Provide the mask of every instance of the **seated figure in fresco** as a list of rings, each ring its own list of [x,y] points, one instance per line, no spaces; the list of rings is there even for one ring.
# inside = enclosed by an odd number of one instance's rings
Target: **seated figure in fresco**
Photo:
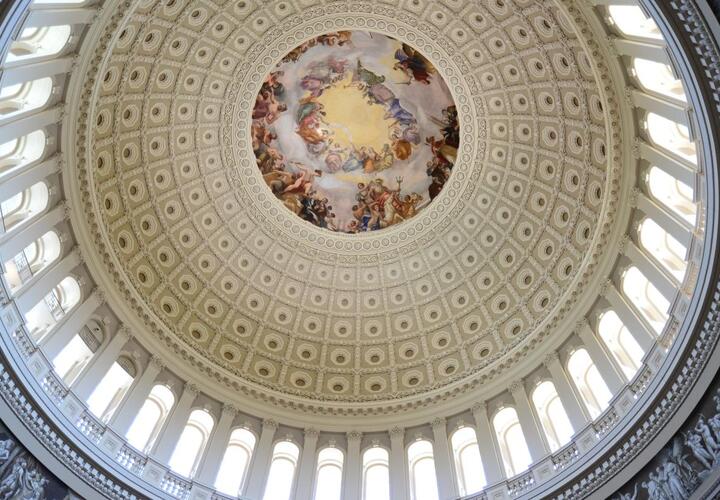
[[[363,168],[364,162],[362,158],[360,153],[356,150],[349,151],[349,155],[341,168],[346,172],[351,172]]]
[[[387,119],[392,119],[402,127],[414,125],[418,122],[417,121],[412,113],[403,108],[398,98],[394,98],[389,103],[385,117]]]
[[[332,56],[326,60],[314,62],[310,67],[308,72],[301,80],[300,84],[302,88],[310,93],[312,97],[319,97],[326,88],[344,77],[349,62],[345,59],[338,59]]]
[[[436,71],[431,62],[421,54],[408,45],[403,43],[402,48],[397,50],[395,54],[395,58],[398,62],[395,63],[394,68],[404,72],[410,79],[409,84],[414,80],[423,84],[428,85],[431,83],[430,78]]]
[[[266,123],[270,124],[277,120],[282,112],[287,111],[287,105],[277,100],[275,95],[269,91],[263,90],[258,94],[252,114],[252,119],[255,120],[264,119]]]
[[[431,200],[439,195],[450,176],[451,172],[450,166],[447,162],[438,160],[438,158],[435,158],[427,163],[427,174],[432,180],[432,181],[428,189],[430,198]]]
[[[358,58],[356,70],[353,74],[352,81],[352,85],[357,85],[363,88],[369,89],[376,85],[384,83],[386,78],[384,75],[379,75],[364,67]]]
[[[295,166],[301,171],[299,175],[295,181],[284,189],[282,193],[287,193],[302,192],[307,196],[313,188],[314,178],[322,176],[322,170],[315,170],[308,168],[301,164],[294,162]]]
[[[382,151],[378,154],[379,158],[375,166],[375,171],[379,172],[388,169],[392,167],[395,161],[395,157],[390,145],[386,143],[383,147]]]

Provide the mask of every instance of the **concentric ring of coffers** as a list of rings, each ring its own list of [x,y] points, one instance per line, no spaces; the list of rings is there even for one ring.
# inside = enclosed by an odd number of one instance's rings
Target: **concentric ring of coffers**
[[[572,24],[553,2],[513,10],[472,4],[459,27],[444,22],[432,12],[389,11],[378,5],[374,23],[361,26],[365,33],[383,33],[418,50],[450,86],[463,125],[458,156],[450,181],[429,207],[408,222],[363,234],[334,233],[301,220],[275,197],[258,170],[251,139],[252,109],[269,71],[299,42],[358,26],[365,14],[319,7],[274,19],[267,5],[251,12],[178,2],[171,7],[143,4],[128,18],[99,74],[98,91],[86,129],[92,144],[80,173],[89,226],[98,231],[94,241],[125,307],[172,347],[211,361],[217,369],[272,390],[320,400],[381,401],[445,387],[502,362],[509,367],[573,311],[573,302],[586,292],[604,240],[611,231],[619,173],[613,156],[619,138],[608,139],[605,115],[613,105],[595,83],[597,72]],[[506,28],[488,29],[498,19]],[[282,22],[299,27],[281,30]],[[253,29],[240,29],[245,19]],[[452,49],[454,58],[440,58]]]

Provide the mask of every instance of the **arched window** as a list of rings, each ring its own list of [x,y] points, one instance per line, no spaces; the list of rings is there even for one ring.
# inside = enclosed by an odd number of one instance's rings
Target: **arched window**
[[[438,500],[439,496],[434,459],[432,442],[425,440],[415,442],[408,447],[408,456],[410,495],[411,500]]]
[[[53,86],[53,80],[49,77],[43,78],[18,84],[8,85],[0,89],[0,120],[20,115],[39,108],[45,105],[49,100],[52,94]]]
[[[215,481],[215,486],[219,491],[232,496],[238,496],[243,486],[247,471],[256,441],[255,435],[247,429],[236,429],[232,432]]]
[[[92,357],[93,353],[80,335],[75,335],[71,340],[57,355],[52,361],[55,372],[61,377],[68,387],[73,383]]]
[[[511,477],[527,469],[532,461],[517,414],[514,408],[504,408],[497,412],[493,419],[493,424],[497,437],[506,471],[508,477]]]
[[[134,373],[129,373],[128,370],[129,365],[118,360],[111,367],[95,388],[93,392],[87,400],[88,407],[92,413],[104,422],[108,422],[110,418],[132,383],[134,377]]]
[[[641,365],[645,352],[622,322],[617,314],[614,311],[610,310],[603,313],[598,324],[598,333],[607,347],[622,369],[628,380],[632,379],[635,374]]]
[[[37,341],[48,331],[80,301],[81,295],[80,287],[76,279],[72,277],[66,277],[37,304],[29,311],[25,313],[26,325],[34,339]]]
[[[682,101],[687,100],[681,81],[676,78],[670,66],[657,62],[639,58],[634,58],[632,70],[642,86],[648,91],[653,92],[675,99]]]
[[[38,182],[32,186],[16,194],[0,203],[0,212],[2,215],[3,228],[7,232],[11,231],[22,223],[29,220],[41,212],[47,207],[49,199],[49,193],[47,185],[43,182]]]
[[[553,383],[549,381],[544,381],[539,384],[532,393],[532,400],[540,420],[549,444],[551,451],[555,451],[569,442],[575,433]]]
[[[165,385],[155,385],[151,391],[127,432],[126,437],[129,443],[137,449],[146,452],[153,444],[157,436],[175,401],[174,393]]]
[[[41,129],[18,138],[13,139],[5,143],[0,145],[0,173],[4,175],[11,171],[30,164],[41,158],[45,150],[46,142],[46,134]]]
[[[686,184],[676,179],[658,167],[652,166],[648,172],[647,181],[650,193],[657,200],[691,225],[695,226],[697,215],[697,206],[694,200],[694,189]]]
[[[34,275],[46,268],[49,264],[55,261],[60,256],[61,246],[60,239],[55,231],[50,231],[26,247],[12,259],[4,263],[6,281],[13,293],[24,283],[28,281]]]
[[[316,472],[315,491],[314,500],[341,500],[342,490],[343,453],[336,448],[324,448],[318,455],[318,460]]]
[[[696,147],[693,141],[691,141],[689,131],[686,126],[670,120],[654,113],[648,113],[646,125],[650,138],[659,148],[664,149],[683,158],[692,163],[697,164]]]
[[[669,272],[681,283],[685,275],[687,266],[686,259],[687,249],[671,235],[651,218],[645,218],[640,225],[638,231],[641,245]]]
[[[613,5],[609,7],[610,19],[620,30],[624,34],[631,37],[636,37],[657,39],[661,40],[663,38],[658,27],[652,19],[646,16],[640,7],[632,5]]]
[[[6,62],[11,62],[21,60],[27,60],[36,58],[50,56],[59,53],[67,44],[71,35],[71,27],[68,25],[58,25],[56,26],[49,26],[28,28],[24,29],[18,38],[11,44],[10,49],[7,55]]]
[[[580,393],[582,398],[592,417],[595,418],[601,414],[609,404],[612,395],[589,355],[585,349],[579,349],[573,353],[568,362],[568,371],[576,386]]]
[[[668,319],[668,311],[670,304],[667,300],[637,267],[632,266],[626,270],[622,282],[623,291],[630,301],[650,324],[657,333],[661,333]]]
[[[194,410],[190,415],[177,443],[174,450],[168,465],[175,472],[186,477],[192,477],[214,426],[214,421],[212,416],[205,410]]]
[[[469,427],[463,427],[454,432],[451,438],[454,459],[458,485],[461,495],[468,495],[480,491],[486,484],[476,433],[474,429]]]
[[[263,498],[265,500],[289,500],[293,488],[298,459],[300,451],[297,445],[288,441],[281,441],[276,444],[273,451],[273,455]]]
[[[362,485],[363,493],[362,500],[390,500],[389,454],[386,449],[378,447],[374,447],[365,451],[363,455],[363,478]]]

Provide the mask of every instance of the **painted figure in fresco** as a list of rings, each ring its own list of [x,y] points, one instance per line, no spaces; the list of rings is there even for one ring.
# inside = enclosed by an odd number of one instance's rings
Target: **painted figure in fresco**
[[[381,83],[376,83],[378,84],[371,85],[367,90],[368,97],[371,99],[371,103],[379,104],[380,105],[384,105],[394,99],[395,97],[394,93],[387,87]]]
[[[426,85],[430,84],[430,77],[437,71],[427,58],[408,45],[403,43],[402,48],[397,50],[395,54],[395,58],[398,62],[395,63],[395,69],[402,71],[410,78],[410,83],[414,80]]]
[[[377,230],[402,222],[414,216],[427,196],[411,189],[401,192],[401,179],[396,189],[391,189],[376,174],[400,168],[411,187],[425,189],[424,176],[430,177],[429,200],[437,196],[447,181],[457,156],[459,137],[456,106],[439,105],[442,119],[434,119],[425,114],[413,115],[416,103],[404,100],[426,92],[429,99],[452,103],[452,99],[441,79],[438,84],[431,78],[437,71],[427,59],[407,45],[394,53],[396,45],[366,37],[357,47],[373,46],[378,50],[390,50],[385,54],[369,52],[362,60],[356,51],[340,48],[352,44],[353,33],[347,31],[327,34],[304,42],[284,58],[262,84],[252,111],[251,140],[258,167],[266,184],[285,207],[306,221],[328,230],[352,233]],[[351,92],[361,91],[360,103],[384,108],[384,120],[377,125],[387,128],[387,141],[374,139],[368,143],[347,144],[347,137],[338,135],[340,130],[356,134],[355,130],[334,117],[330,124],[327,117],[338,115],[337,96],[325,99],[323,94],[330,89],[343,92],[337,83],[350,81]],[[408,94],[387,82],[393,67],[408,75],[408,85],[418,82],[432,87],[426,90],[418,85]],[[426,170],[405,174],[407,168],[413,168],[413,152],[422,148],[424,158],[433,157]],[[296,65],[305,53],[318,46],[337,48],[314,51],[313,57]],[[323,183],[317,179],[324,174],[332,177]],[[422,138],[432,135],[424,145]],[[373,117],[383,118],[382,112]],[[302,144],[304,151],[296,150]]]
[[[362,169],[364,165],[364,161],[357,150],[352,150],[341,168],[346,172],[351,172],[357,170]]]
[[[385,117],[388,119],[392,119],[401,126],[409,126],[416,123],[415,117],[409,112],[402,107],[399,99],[395,98],[390,101]]]
[[[322,171],[310,169],[299,163],[294,163],[301,172],[295,181],[284,189],[283,193],[303,192],[307,197],[313,188],[314,178],[322,176]]]
[[[358,58],[356,70],[353,75],[352,84],[359,85],[364,88],[371,88],[376,85],[384,83],[387,78],[383,75],[379,75],[371,71],[363,66],[361,61]]]
[[[294,49],[282,59],[281,63],[297,62],[301,56],[313,47],[318,45],[333,46],[343,46],[351,43],[351,31],[340,31],[319,36],[307,41]]]
[[[278,101],[273,93],[268,91],[261,91],[258,95],[252,115],[253,120],[260,119],[264,119],[269,124],[277,120],[282,112],[287,111],[287,105]]]

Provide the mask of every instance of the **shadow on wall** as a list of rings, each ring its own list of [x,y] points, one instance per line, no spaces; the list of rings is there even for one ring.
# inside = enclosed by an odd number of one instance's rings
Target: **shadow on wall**
[[[704,397],[680,430],[644,469],[622,488],[612,499],[616,500],[685,500],[691,496],[711,473],[720,469],[720,375],[717,375]]]
[[[0,500],[68,500],[78,498],[67,487],[51,474],[24,448],[8,430],[2,422],[0,422]]]

